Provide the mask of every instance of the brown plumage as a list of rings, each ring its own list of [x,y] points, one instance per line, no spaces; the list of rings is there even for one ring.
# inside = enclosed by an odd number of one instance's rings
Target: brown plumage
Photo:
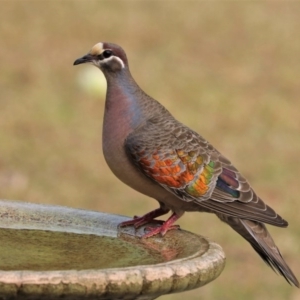
[[[105,158],[110,168],[119,179],[136,190],[148,196],[156,199],[160,204],[159,208],[141,217],[122,223],[121,226],[133,225],[138,227],[152,220],[157,217],[172,211],[171,217],[160,226],[152,229],[144,235],[144,238],[159,234],[163,235],[169,230],[179,228],[173,223],[187,211],[200,211],[214,213],[249,242],[262,259],[291,284],[299,287],[299,283],[293,273],[283,259],[278,249],[264,224],[265,223],[280,227],[287,227],[288,223],[283,219],[257,196],[247,181],[232,164],[200,135],[178,121],[158,102],[143,92],[131,76],[126,55],[122,48],[114,44],[108,43],[97,43],[88,54],[76,60],[73,65],[89,62],[98,67],[104,74],[108,83],[103,128],[103,150]]]

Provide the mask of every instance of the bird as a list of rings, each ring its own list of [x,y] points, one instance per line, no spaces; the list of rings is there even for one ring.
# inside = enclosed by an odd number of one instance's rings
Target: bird
[[[259,197],[242,174],[235,168],[231,162],[199,134],[180,122],[160,103],[144,92],[136,82],[130,72],[127,56],[122,47],[113,43],[99,42],[93,46],[87,54],[75,60],[74,65],[89,63],[100,69],[106,78],[107,86],[103,124],[102,141],[103,153],[107,164],[116,177],[135,190],[158,201],[160,207],[140,217],[136,216],[132,219],[121,223],[121,227],[133,225],[136,229],[171,211],[171,216],[165,221],[161,221],[158,226],[148,227],[142,238],[147,238],[157,235],[164,236],[168,231],[177,229],[179,225],[173,224],[186,212],[202,212],[213,213],[249,242],[262,259],[277,273],[283,276],[288,283],[299,288],[299,282],[285,261],[267,229],[265,223],[279,227],[287,227],[288,223]]]

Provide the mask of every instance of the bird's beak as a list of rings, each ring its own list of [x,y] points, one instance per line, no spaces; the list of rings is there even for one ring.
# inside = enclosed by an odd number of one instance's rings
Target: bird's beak
[[[82,56],[84,57],[78,58],[78,59],[74,61],[73,65],[84,64],[82,63],[92,62],[94,58],[93,57],[91,54],[87,54],[87,55]]]

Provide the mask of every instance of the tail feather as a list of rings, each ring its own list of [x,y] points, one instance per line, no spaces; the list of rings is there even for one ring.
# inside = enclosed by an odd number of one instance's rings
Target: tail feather
[[[254,249],[267,264],[278,274],[282,275],[286,279],[288,283],[295,286],[299,288],[299,283],[292,271],[286,263],[283,258],[279,250],[275,244],[272,238],[265,225],[262,223],[230,216],[218,214],[218,217],[229,225],[238,233],[248,241]]]

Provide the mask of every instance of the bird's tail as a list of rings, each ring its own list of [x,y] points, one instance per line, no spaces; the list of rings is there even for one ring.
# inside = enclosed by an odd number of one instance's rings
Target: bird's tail
[[[292,271],[286,263],[283,258],[279,250],[275,244],[271,236],[266,227],[263,223],[258,222],[239,218],[226,215],[219,214],[218,217],[223,221],[230,225],[233,229],[249,242],[251,245],[264,261],[277,273],[281,275],[286,279],[288,283],[295,286],[299,288],[299,283]]]

